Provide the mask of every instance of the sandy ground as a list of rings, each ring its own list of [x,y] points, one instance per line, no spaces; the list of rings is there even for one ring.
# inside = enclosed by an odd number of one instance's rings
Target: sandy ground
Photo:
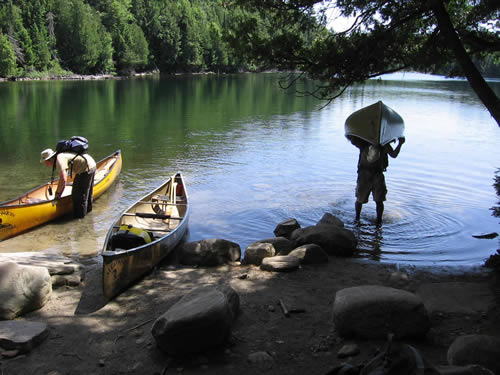
[[[66,374],[257,374],[324,374],[342,362],[357,364],[372,358],[386,343],[382,340],[344,339],[336,334],[332,321],[332,308],[336,291],[348,287],[370,284],[393,286],[390,277],[395,270],[394,266],[370,263],[353,259],[331,257],[329,264],[318,266],[304,266],[293,273],[270,273],[253,266],[227,265],[214,268],[187,268],[162,265],[136,285],[110,302],[105,301],[101,291],[100,266],[96,264],[86,266],[86,278],[80,287],[64,287],[55,289],[48,305],[21,318],[49,324],[49,336],[42,344],[26,354],[10,359],[1,359],[0,375],[23,374],[61,375]],[[448,272],[444,269],[439,272],[412,268],[407,270],[410,279],[398,286],[413,292],[426,283],[440,283],[447,297],[423,296],[424,302],[433,300],[434,306],[431,312],[432,329],[425,339],[404,341],[418,349],[427,360],[436,365],[445,365],[447,349],[455,337],[463,334],[480,333],[500,336],[500,307],[498,293],[500,289],[497,275],[484,269],[469,270],[465,273]],[[225,346],[206,353],[185,358],[171,358],[157,349],[151,330],[154,320],[194,287],[227,282],[239,295],[241,307],[230,338]],[[272,368],[264,369],[248,361],[249,353],[266,352],[272,357]],[[359,345],[360,353],[352,357],[338,359],[338,352],[346,343]],[[468,293],[466,288],[447,291],[450,285],[473,285],[475,292]],[[280,299],[293,312],[285,316],[279,304]]]

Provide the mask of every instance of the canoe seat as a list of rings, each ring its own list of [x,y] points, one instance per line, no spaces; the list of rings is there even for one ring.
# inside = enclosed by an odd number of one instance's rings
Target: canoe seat
[[[158,215],[165,215],[166,213],[166,209],[167,205],[170,200],[168,196],[164,195],[156,195],[151,198],[153,211]]]

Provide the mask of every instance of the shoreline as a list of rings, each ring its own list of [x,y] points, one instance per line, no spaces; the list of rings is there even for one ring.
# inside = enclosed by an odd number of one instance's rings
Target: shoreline
[[[106,74],[100,74],[82,75],[78,74],[58,75],[49,74],[37,77],[8,77],[10,78],[0,77],[0,82],[14,82],[37,81],[78,81],[101,80],[116,80],[140,78],[158,76],[178,76],[201,75],[232,74],[234,73],[219,73],[210,71],[202,72],[188,72],[166,73],[162,73],[158,71],[152,71],[150,72],[132,73],[124,75]],[[250,71],[243,72],[235,72],[235,74],[242,73],[253,73]]]
[[[82,374],[138,373],[159,374],[254,374],[260,370],[259,364],[249,364],[248,355],[257,352],[267,352],[273,360],[265,374],[324,374],[341,363],[358,364],[373,358],[374,353],[384,348],[387,341],[340,337],[331,321],[332,307],[336,292],[345,288],[364,285],[382,285],[406,290],[419,295],[429,309],[432,327],[425,339],[405,339],[404,342],[414,346],[426,360],[435,365],[446,365],[446,353],[451,342],[460,335],[477,333],[500,336],[500,302],[498,273],[477,267],[466,273],[429,272],[418,267],[412,267],[407,277],[401,277],[405,268],[378,262],[331,256],[328,263],[321,265],[305,265],[295,272],[281,273],[264,271],[256,266],[233,263],[215,267],[188,267],[171,260],[163,263],[151,273],[111,301],[106,301],[102,295],[102,265],[98,263],[84,265],[85,276],[79,287],[63,286],[55,289],[46,306],[17,319],[45,322],[49,327],[49,336],[44,342],[25,355],[2,361],[3,372],[10,374],[35,373],[47,374],[51,372]],[[172,358],[160,351],[151,334],[151,327],[156,319],[193,288],[224,283],[231,286],[240,296],[240,310],[228,342],[222,347],[187,358]],[[359,353],[341,359],[337,353],[348,343],[359,346]],[[280,309],[280,300],[290,308],[302,312],[285,316]],[[425,285],[437,286],[420,293]],[[475,294],[478,289],[485,293]]]

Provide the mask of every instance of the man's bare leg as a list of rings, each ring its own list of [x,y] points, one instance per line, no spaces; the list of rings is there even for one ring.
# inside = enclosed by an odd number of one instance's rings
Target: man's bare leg
[[[378,226],[379,225],[382,223],[382,219],[384,208],[384,203],[382,202],[376,202],[376,206],[377,218],[376,222]]]
[[[355,203],[355,209],[356,215],[355,220],[358,221],[360,220],[360,216],[362,207],[362,203],[361,203],[357,201]]]

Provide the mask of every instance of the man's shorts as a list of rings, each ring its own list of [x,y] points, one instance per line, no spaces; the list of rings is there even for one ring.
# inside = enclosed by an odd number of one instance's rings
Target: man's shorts
[[[363,169],[358,170],[358,177],[357,181],[356,194],[357,202],[362,203],[367,203],[370,193],[372,193],[374,202],[381,202],[386,200],[387,188],[386,189],[385,178],[383,172],[374,172],[369,170]]]

